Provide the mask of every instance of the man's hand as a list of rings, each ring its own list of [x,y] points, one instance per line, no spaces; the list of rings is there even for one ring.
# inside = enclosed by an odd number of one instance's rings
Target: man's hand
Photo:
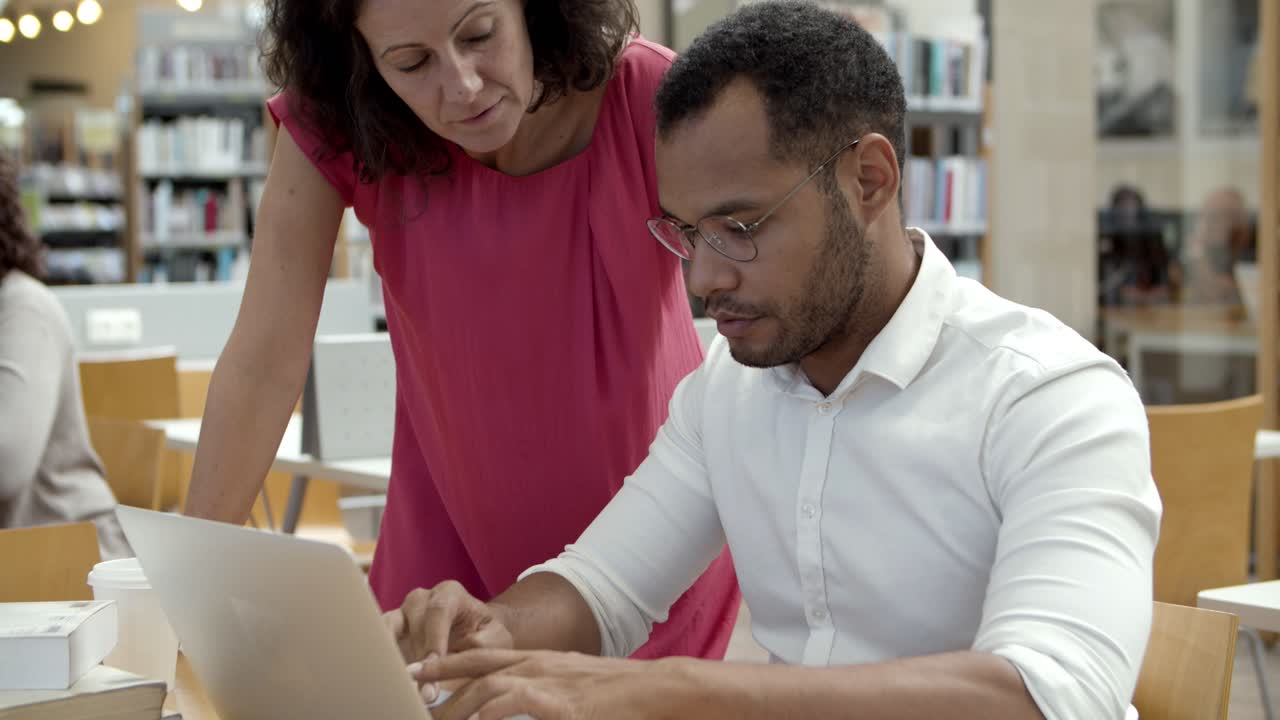
[[[401,608],[384,614],[384,621],[395,639],[406,663],[415,663],[430,657],[443,657],[450,653],[479,648],[513,648],[512,635],[495,609],[472,596],[457,582],[447,581],[431,589],[416,589],[407,596]]]
[[[480,649],[425,661],[415,675],[417,681],[428,685],[455,680],[468,680],[445,702],[432,710],[433,716],[442,720],[499,720],[528,713],[540,720],[624,720],[655,717],[682,681],[670,660],[653,662],[601,658],[572,653]]]

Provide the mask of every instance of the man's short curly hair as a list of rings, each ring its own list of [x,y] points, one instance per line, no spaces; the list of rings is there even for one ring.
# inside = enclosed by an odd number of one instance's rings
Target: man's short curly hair
[[[29,232],[18,190],[16,167],[11,161],[0,147],[0,279],[11,270],[19,270],[38,278],[43,276],[42,244]]]
[[[782,161],[815,165],[844,144],[870,131],[885,135],[894,145],[900,170],[906,154],[904,119],[906,111],[905,91],[898,69],[884,48],[865,30],[852,21],[807,1],[780,0],[750,4],[709,27],[674,63],[656,95],[658,133],[664,138],[681,123],[706,111],[726,86],[739,77],[747,78],[763,96],[770,125],[770,154]]]
[[[267,0],[263,44],[263,64],[269,79],[303,105],[290,110],[313,127],[326,142],[329,156],[352,152],[362,182],[374,182],[387,175],[435,175],[448,173],[449,159],[443,140],[429,130],[379,76],[366,43],[355,27],[361,0]],[[543,89],[533,108],[557,100],[572,91],[588,92],[608,81],[629,35],[638,30],[638,15],[633,0],[522,0],[532,47],[535,77]]]

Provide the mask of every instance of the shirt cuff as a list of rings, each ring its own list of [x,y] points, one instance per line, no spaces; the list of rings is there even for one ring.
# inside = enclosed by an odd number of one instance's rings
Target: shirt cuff
[[[990,651],[995,655],[1002,657],[1011,663],[1019,673],[1029,694],[1047,720],[1127,720],[1138,717],[1132,706],[1115,708],[1110,700],[1089,692],[1088,683],[1082,683],[1051,657],[1028,647],[1017,645],[1007,645]]]
[[[571,548],[562,556],[527,570],[519,576],[520,580],[537,573],[551,573],[560,576],[572,585],[584,599],[596,620],[601,641],[600,655],[606,657],[626,657],[638,650],[647,640],[652,631],[653,621],[644,615],[623,591],[603,573],[592,567],[587,559],[575,556]]]

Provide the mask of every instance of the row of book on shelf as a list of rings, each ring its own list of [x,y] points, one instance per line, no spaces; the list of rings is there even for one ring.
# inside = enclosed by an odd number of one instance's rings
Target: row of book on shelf
[[[43,197],[79,199],[118,199],[122,197],[121,175],[115,170],[88,167],[67,163],[33,163],[23,168],[19,182],[22,187],[37,193]]]
[[[225,184],[225,189],[205,187],[193,188],[176,188],[173,182],[166,179],[158,182],[150,189],[139,194],[138,216],[143,234],[150,243],[161,245],[174,238],[218,234],[242,237],[247,235],[250,208],[257,208],[265,182],[260,179],[245,180],[235,177]]]
[[[916,32],[906,26],[901,13],[895,12],[891,4],[826,2],[823,6],[858,22],[882,44],[899,68],[908,98],[937,109],[976,109],[981,106],[987,68],[987,48],[980,17],[974,17],[972,23],[956,23],[962,27],[969,27],[970,32],[954,30],[946,35],[933,35]]]
[[[972,227],[985,225],[987,218],[987,167],[984,159],[965,156],[939,158],[909,157],[904,166],[904,210],[908,222],[951,227]]]
[[[137,165],[141,174],[234,173],[255,169],[259,172],[265,172],[267,149],[266,132],[260,124],[250,127],[241,117],[183,116],[169,123],[156,119],[145,122],[137,129],[135,139]]]
[[[138,50],[136,66],[138,85],[143,90],[158,88],[172,89],[228,86],[234,84],[246,86],[265,85],[258,60],[258,49],[251,43],[233,43],[225,45],[199,46],[195,45],[145,46]]]

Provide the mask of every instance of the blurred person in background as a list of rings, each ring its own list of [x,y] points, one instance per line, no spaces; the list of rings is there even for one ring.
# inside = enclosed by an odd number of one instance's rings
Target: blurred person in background
[[[27,227],[18,192],[15,166],[0,152],[0,528],[12,528],[91,520],[96,527],[103,558],[127,557],[132,554],[113,512],[117,504],[89,438],[69,322],[56,297],[39,279],[43,274],[42,246]]]

